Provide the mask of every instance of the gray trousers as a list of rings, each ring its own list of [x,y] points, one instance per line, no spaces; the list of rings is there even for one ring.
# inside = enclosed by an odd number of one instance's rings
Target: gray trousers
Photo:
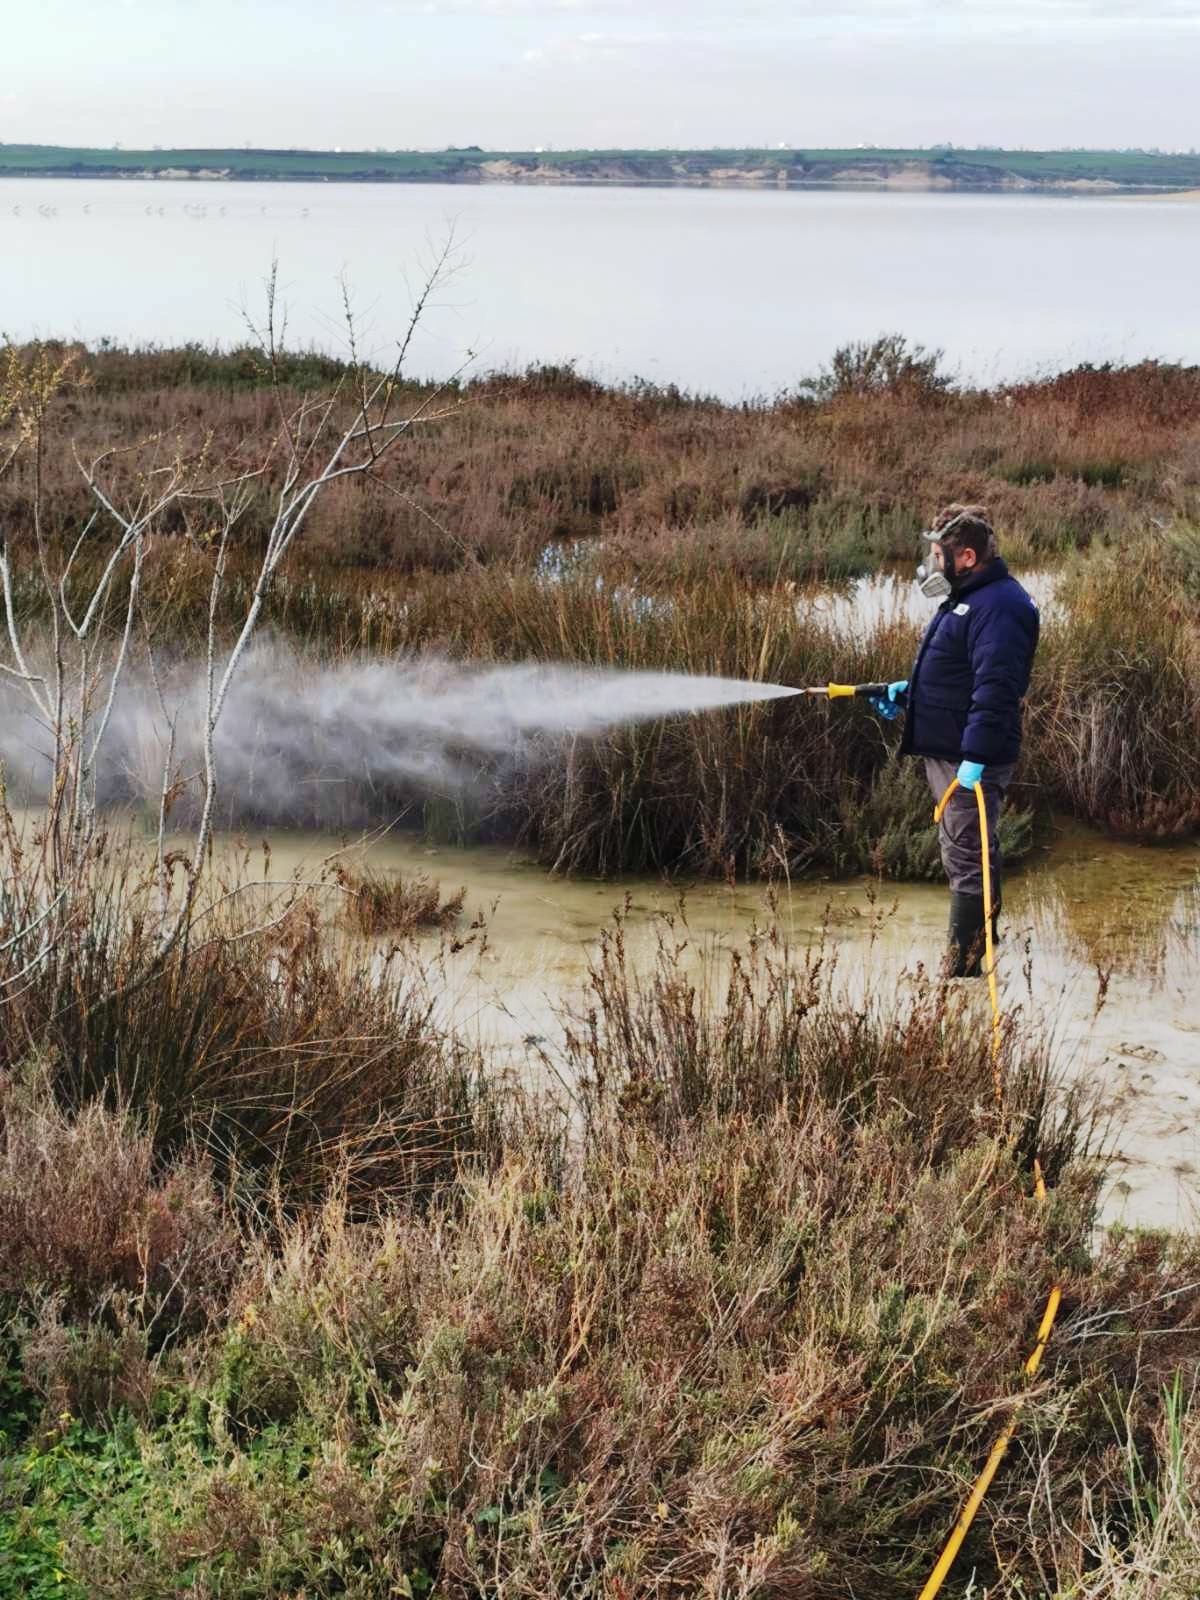
[[[983,883],[978,803],[975,792],[959,787],[953,794],[939,824],[939,841],[942,861],[952,892],[983,898]],[[1015,763],[985,767],[982,782],[988,823],[990,867],[993,903],[998,900],[1002,860],[998,836],[998,821],[1015,769]],[[957,773],[958,764],[925,757],[925,770],[930,789],[936,801],[940,800]]]

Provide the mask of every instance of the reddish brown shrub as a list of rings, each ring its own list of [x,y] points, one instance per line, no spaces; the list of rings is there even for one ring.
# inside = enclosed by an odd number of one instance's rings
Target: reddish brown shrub
[[[239,1255],[238,1233],[202,1159],[187,1158],[165,1171],[155,1171],[152,1135],[137,1129],[128,1117],[93,1103],[71,1116],[57,1106],[40,1078],[24,1084],[0,1077],[0,1298],[19,1305],[34,1296],[54,1296],[67,1317],[86,1318],[120,1293],[138,1308],[142,1321],[168,1316],[171,1324],[185,1327],[203,1320],[215,1297],[220,1297]]]

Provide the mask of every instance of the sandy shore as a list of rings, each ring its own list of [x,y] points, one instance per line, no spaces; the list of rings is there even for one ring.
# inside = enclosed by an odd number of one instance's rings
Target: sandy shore
[[[1192,189],[1176,191],[1165,191],[1153,193],[1126,194],[1119,197],[1128,200],[1136,201],[1155,200],[1167,200],[1189,202],[1200,202],[1200,189]]]

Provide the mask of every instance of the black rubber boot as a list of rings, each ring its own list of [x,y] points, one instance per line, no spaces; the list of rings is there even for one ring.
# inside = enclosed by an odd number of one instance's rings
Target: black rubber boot
[[[948,967],[947,975],[952,978],[972,978],[981,976],[985,947],[985,926],[984,904],[982,896],[951,893],[950,909]],[[993,915],[993,927],[998,913],[998,908]]]

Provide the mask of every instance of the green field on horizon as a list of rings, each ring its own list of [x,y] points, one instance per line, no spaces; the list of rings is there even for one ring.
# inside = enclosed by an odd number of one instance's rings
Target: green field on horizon
[[[112,177],[169,170],[212,171],[247,180],[424,181],[477,181],[485,161],[507,161],[532,172],[536,167],[558,169],[581,181],[662,182],[701,180],[717,169],[737,166],[788,172],[791,182],[829,182],[849,168],[862,167],[865,179],[880,167],[925,165],[932,176],[971,188],[1015,179],[1050,184],[1097,180],[1132,187],[1200,187],[1200,156],[1132,151],[1068,150],[1061,151],[932,149],[785,149],[485,151],[475,146],[434,151],[332,151],[289,149],[129,149],[0,144],[0,176]]]

